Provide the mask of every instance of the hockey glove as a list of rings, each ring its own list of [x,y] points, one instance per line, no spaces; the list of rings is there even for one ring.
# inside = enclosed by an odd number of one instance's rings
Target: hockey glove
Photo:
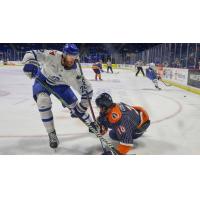
[[[39,69],[39,64],[36,60],[32,60],[30,61],[24,65],[23,72],[24,70],[24,72],[30,79],[35,78],[37,73]]]

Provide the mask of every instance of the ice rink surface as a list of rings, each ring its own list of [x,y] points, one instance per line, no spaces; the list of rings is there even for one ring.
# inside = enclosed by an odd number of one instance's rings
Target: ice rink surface
[[[97,95],[103,92],[107,92],[111,94],[115,102],[124,102],[130,105],[142,105],[149,113],[152,124],[144,136],[134,141],[135,149],[130,153],[135,153],[139,155],[187,154],[200,154],[200,96],[180,89],[175,87],[167,87],[160,82],[161,91],[157,91],[151,81],[141,76],[135,77],[134,71],[118,69],[119,74],[112,74],[102,73],[103,81],[94,81],[94,72],[90,69],[84,69],[85,76],[91,81],[94,91],[94,95],[92,103],[96,114],[99,113],[93,101]],[[28,79],[24,74],[21,67],[8,67],[0,67],[0,154],[59,154],[68,154],[72,155],[89,154],[101,154],[101,149],[99,141],[96,137],[89,133],[87,128],[77,119],[72,119],[68,110],[63,108],[58,100],[52,96],[54,117],[57,134],[60,140],[60,145],[57,152],[52,151],[49,147],[47,134],[40,119],[40,116],[35,103],[32,97],[32,88],[33,80]]]

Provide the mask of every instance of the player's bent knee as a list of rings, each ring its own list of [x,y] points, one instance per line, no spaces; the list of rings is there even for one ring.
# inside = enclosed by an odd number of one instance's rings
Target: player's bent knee
[[[141,133],[145,132],[148,128],[150,126],[151,122],[150,120],[147,120],[140,128],[136,129],[136,133]]]
[[[38,93],[37,100],[37,105],[39,109],[46,109],[51,108],[52,103],[50,97],[47,93],[40,93],[39,95]]]

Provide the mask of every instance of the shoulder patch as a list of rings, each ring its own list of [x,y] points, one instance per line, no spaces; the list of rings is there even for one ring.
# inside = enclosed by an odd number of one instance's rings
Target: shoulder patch
[[[112,118],[115,119],[117,119],[119,116],[120,115],[114,112],[112,114]]]
[[[108,114],[108,121],[111,123],[116,123],[121,119],[122,115],[122,113],[120,109],[119,105],[116,105],[116,106],[112,108],[112,109]]]

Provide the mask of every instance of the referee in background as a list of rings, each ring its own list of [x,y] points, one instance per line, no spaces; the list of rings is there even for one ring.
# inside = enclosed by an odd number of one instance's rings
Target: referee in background
[[[108,58],[107,65],[107,72],[108,74],[110,69],[111,73],[113,73],[112,64],[111,60],[109,59]]]
[[[140,61],[137,61],[135,65],[137,68],[136,76],[138,76],[139,72],[141,71],[144,77],[145,75],[145,74],[142,67],[144,66],[144,62],[142,60],[138,60]]]

